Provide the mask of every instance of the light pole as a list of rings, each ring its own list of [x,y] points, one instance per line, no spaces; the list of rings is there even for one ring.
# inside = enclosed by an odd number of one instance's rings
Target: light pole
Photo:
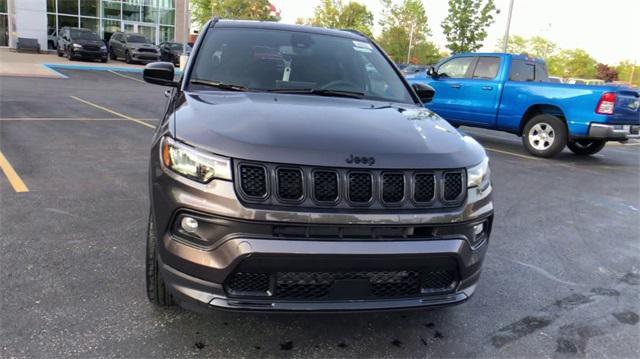
[[[186,64],[188,58],[186,54],[186,50],[188,45],[190,25],[190,19],[191,17],[189,11],[189,0],[184,0],[184,32],[183,45],[183,49],[182,53],[180,57],[180,68],[183,69]]]
[[[509,36],[510,27],[512,15],[514,0],[510,0],[509,10],[508,15],[507,24],[504,37],[503,50],[503,52],[507,52]]]
[[[415,28],[415,19],[411,24],[411,26],[409,38],[409,43],[408,50],[407,59],[406,63],[409,64],[410,62],[410,58],[412,45],[414,32]]]

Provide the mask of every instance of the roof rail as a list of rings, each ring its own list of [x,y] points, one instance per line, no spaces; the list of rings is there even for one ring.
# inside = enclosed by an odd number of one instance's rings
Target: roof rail
[[[214,27],[216,23],[220,21],[220,17],[216,16],[212,18],[211,22],[209,27]]]

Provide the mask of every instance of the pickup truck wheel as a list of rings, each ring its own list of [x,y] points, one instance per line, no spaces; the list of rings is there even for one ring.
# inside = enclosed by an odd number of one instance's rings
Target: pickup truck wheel
[[[157,240],[155,232],[155,227],[152,215],[150,213],[148,225],[146,251],[146,284],[147,294],[149,301],[158,306],[163,307],[173,306],[174,302],[159,272]]]
[[[567,131],[564,122],[555,116],[546,114],[541,114],[530,119],[526,124],[523,131],[522,140],[524,145],[528,152],[537,157],[553,157],[563,150],[567,143]]]
[[[567,147],[573,152],[578,155],[592,155],[602,150],[606,146],[606,141],[602,140],[576,140],[568,142]]]

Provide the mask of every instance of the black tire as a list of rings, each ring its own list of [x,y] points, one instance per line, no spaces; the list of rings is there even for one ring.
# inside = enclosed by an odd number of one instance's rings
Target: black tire
[[[567,130],[564,122],[558,117],[548,114],[541,114],[533,117],[525,124],[522,135],[523,144],[526,150],[531,154],[537,157],[543,157],[547,158],[552,157],[558,154],[563,150],[567,143]],[[537,133],[536,130],[541,128],[549,132],[544,134],[546,137],[542,140],[535,140],[529,135]],[[532,132],[531,130],[537,128]]]
[[[132,62],[132,60],[129,52],[127,50],[125,53],[125,61],[127,64],[131,64]]]
[[[117,60],[117,57],[114,51],[112,50],[114,49],[110,49],[109,52],[109,56],[111,60]]]
[[[165,284],[159,272],[158,252],[155,228],[152,216],[150,212],[147,235],[146,254],[146,283],[147,295],[150,302],[160,307],[166,307],[174,305],[174,302],[171,295],[167,289]]]
[[[59,57],[63,57],[64,54],[61,52],[59,46],[56,50],[57,56]]]
[[[106,58],[101,58],[100,62],[101,61],[103,63],[107,63],[108,62],[108,58],[104,57]]]
[[[579,140],[569,141],[567,146],[571,151],[577,155],[581,155],[586,156],[595,154],[602,150],[606,146],[606,141],[602,140],[591,140],[581,139]]]

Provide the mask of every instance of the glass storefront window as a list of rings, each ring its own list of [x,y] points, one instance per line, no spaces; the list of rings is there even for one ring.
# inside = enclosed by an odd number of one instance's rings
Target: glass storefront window
[[[102,5],[102,9],[103,17],[106,18],[117,19],[121,19],[121,3],[118,2],[106,1],[103,0]]]
[[[51,12],[55,13],[56,11],[56,0],[47,0],[47,12]]]
[[[96,34],[99,30],[98,25],[98,19],[93,18],[81,17],[81,20],[80,27],[83,28],[89,29],[96,32]]]
[[[147,6],[143,6],[142,9],[142,21],[145,22],[153,23],[157,22],[158,10],[158,9],[153,7]]]
[[[77,15],[78,13],[78,1],[76,0],[58,0],[58,13],[61,14],[68,14]]]
[[[123,18],[123,20],[132,21],[140,21],[140,5],[123,4],[122,12]]]
[[[159,41],[162,42],[170,41],[173,42],[174,40],[174,27],[172,26],[161,26],[159,27],[160,31],[160,37]]]
[[[8,12],[7,8],[8,10],[7,4],[7,0],[0,0],[0,13],[6,13]]]
[[[57,39],[57,29],[58,29],[56,21],[56,15],[54,14],[47,14],[47,40],[48,49],[55,49],[57,44],[56,45]]]
[[[58,26],[59,28],[66,27],[76,27],[76,29],[79,25],[78,17],[76,16],[67,16],[59,15],[58,18]]]
[[[121,22],[118,20],[113,20],[103,19],[102,21],[103,33],[103,37],[104,41],[108,42],[111,36],[114,32],[119,32],[121,29]]]
[[[98,17],[99,0],[81,0],[80,3],[80,12],[81,16],[85,16]]]
[[[173,10],[162,10],[160,13],[160,18],[159,23],[163,25],[175,25],[175,11]]]
[[[0,14],[0,46],[8,46],[9,38],[9,32],[8,15],[4,14]]]

